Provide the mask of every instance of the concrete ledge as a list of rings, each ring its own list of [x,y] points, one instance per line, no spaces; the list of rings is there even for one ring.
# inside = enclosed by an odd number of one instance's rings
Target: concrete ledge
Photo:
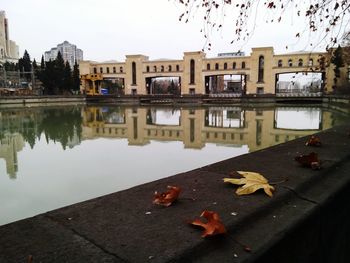
[[[350,226],[348,219],[350,212],[350,139],[348,135],[350,125],[327,130],[319,134],[324,146],[320,148],[310,148],[305,146],[305,137],[253,153],[241,156],[126,190],[63,208],[0,227],[0,262],[23,262],[28,255],[33,255],[34,262],[263,262],[350,262]],[[278,182],[288,177],[288,181],[277,185],[274,197],[270,198],[260,191],[250,196],[238,196],[234,194],[235,186],[223,184],[222,179],[234,170],[246,170],[260,172],[271,182]],[[189,226],[186,221],[196,218],[205,209],[217,211],[228,229],[228,235],[205,239],[200,237],[201,231]],[[155,190],[164,190],[167,185],[177,185],[182,187],[182,194],[179,201],[167,208],[152,205],[152,195]],[[294,161],[295,155],[317,151],[322,162],[323,169],[316,171],[301,167]],[[246,252],[241,244],[249,246],[253,252]]]
[[[81,104],[86,102],[86,100],[85,96],[24,96],[18,97],[13,96],[9,96],[7,97],[0,97],[0,107],[10,107],[14,105],[33,106],[57,105],[61,105],[62,103],[69,104],[77,104],[77,103]]]

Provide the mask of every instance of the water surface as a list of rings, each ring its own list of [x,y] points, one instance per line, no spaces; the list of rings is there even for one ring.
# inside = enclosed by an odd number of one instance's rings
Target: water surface
[[[8,109],[0,110],[0,225],[28,217],[64,206],[128,188],[229,158],[264,148],[323,130],[341,123],[347,119],[343,114],[318,107],[286,107],[266,108],[252,107],[248,108],[230,107],[186,108],[143,107],[65,107]]]

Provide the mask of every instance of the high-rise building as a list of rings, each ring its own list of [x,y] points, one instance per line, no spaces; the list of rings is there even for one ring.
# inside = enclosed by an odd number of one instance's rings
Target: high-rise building
[[[63,43],[56,45],[58,46],[53,48],[49,51],[45,51],[45,61],[53,60],[57,58],[58,52],[60,52],[65,62],[68,61],[71,67],[73,68],[74,64],[79,62],[83,60],[83,52],[80,48],[79,50],[76,45],[72,44],[71,45],[68,41],[64,41]]]
[[[19,57],[19,48],[14,41],[10,40],[9,35],[9,25],[8,20],[6,17],[5,11],[0,11],[0,62],[3,62],[2,63],[7,61],[12,62],[17,62]]]

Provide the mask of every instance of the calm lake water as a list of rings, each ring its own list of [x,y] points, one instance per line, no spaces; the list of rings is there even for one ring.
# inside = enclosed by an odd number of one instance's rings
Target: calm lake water
[[[147,107],[77,107],[66,106],[60,107],[13,109],[4,109],[0,111],[0,225],[39,214],[54,209],[131,187],[246,153],[251,152],[323,130],[346,121],[348,117],[336,111],[331,111],[315,106],[282,107],[268,108],[251,107],[247,108],[233,107],[187,108]]]

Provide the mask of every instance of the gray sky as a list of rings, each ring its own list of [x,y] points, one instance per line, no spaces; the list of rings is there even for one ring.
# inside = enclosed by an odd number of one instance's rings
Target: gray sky
[[[20,50],[20,56],[27,49],[32,58],[40,59],[41,55],[47,50],[66,40],[76,45],[84,51],[84,59],[100,61],[111,60],[124,60],[126,54],[141,54],[148,55],[150,59],[167,58],[181,59],[184,51],[194,51],[203,49],[205,39],[200,31],[202,24],[201,18],[198,14],[188,25],[178,20],[183,9],[171,0],[53,0],[1,0],[0,10],[4,10],[9,21],[10,33],[10,38],[18,43]],[[230,44],[233,29],[228,21],[223,31],[216,32],[212,38],[212,48],[211,52],[206,51],[208,57],[214,57],[217,53],[244,50],[248,56],[252,47],[267,46],[273,46],[276,53],[280,53],[310,49],[305,40],[295,41],[296,28],[300,27],[306,24],[304,20],[289,19],[278,25],[268,25],[260,22],[269,18],[265,15],[257,24],[254,34],[248,43]]]

